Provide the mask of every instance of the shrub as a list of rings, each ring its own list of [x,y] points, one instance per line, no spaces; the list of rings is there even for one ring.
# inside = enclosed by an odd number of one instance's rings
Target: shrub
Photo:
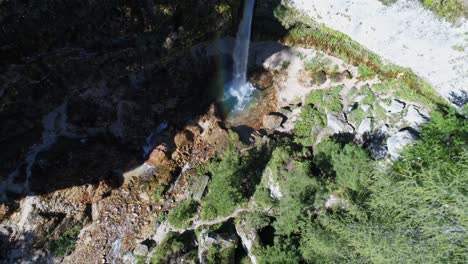
[[[151,264],[160,264],[167,263],[171,256],[173,256],[177,254],[179,254],[183,251],[185,247],[184,242],[180,239],[182,238],[177,236],[173,233],[170,233],[163,242],[159,245],[157,247],[155,251],[151,257]]]
[[[463,6],[460,0],[422,0],[423,4],[425,7],[430,9],[437,13],[438,15],[447,19],[448,21],[453,22],[458,18],[468,13]]]
[[[50,250],[55,256],[59,256],[63,257],[68,255],[72,253],[75,248],[76,241],[78,240],[78,236],[83,226],[79,225],[75,225],[70,229],[64,232],[59,239],[51,241],[49,245]]]
[[[358,72],[360,76],[363,80],[368,80],[374,78],[376,76],[376,72],[372,69],[369,67],[365,65],[358,67]]]
[[[197,211],[197,204],[195,201],[191,200],[185,200],[174,207],[168,216],[168,220],[170,224],[177,228],[186,228],[190,226],[191,219],[192,219]]]

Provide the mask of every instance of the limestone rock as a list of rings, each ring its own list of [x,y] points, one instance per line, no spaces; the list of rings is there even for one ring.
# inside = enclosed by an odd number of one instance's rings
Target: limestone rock
[[[401,113],[405,107],[406,104],[405,103],[398,100],[392,99],[390,105],[387,105],[381,101],[380,104],[388,113],[393,114]]]
[[[408,129],[397,132],[397,133],[387,139],[388,152],[390,156],[392,159],[396,159],[400,156],[400,152],[402,151],[404,147],[416,139],[416,136]]]
[[[328,127],[332,129],[335,133],[353,133],[354,130],[352,126],[348,124],[342,114],[334,113],[331,113],[327,114],[327,119]]]
[[[264,128],[269,129],[267,130],[272,130],[277,128],[280,127],[283,122],[285,118],[281,116],[270,114],[272,115],[268,115],[264,116],[262,121]]]
[[[412,105],[408,107],[408,110],[406,115],[404,118],[404,119],[410,126],[415,128],[415,129],[420,126],[420,125],[428,122],[429,118],[427,116],[429,115],[421,113],[421,111],[413,105]]]
[[[148,248],[147,246],[142,244],[138,244],[133,251],[133,254],[137,256],[146,256],[148,253]]]
[[[196,201],[200,201],[208,184],[209,178],[209,176],[205,175],[201,175],[197,176],[192,176],[189,181],[189,184],[187,188],[190,197]]]
[[[362,135],[363,134],[366,132],[369,132],[371,130],[372,120],[371,118],[365,118],[360,124],[357,130],[357,133]]]

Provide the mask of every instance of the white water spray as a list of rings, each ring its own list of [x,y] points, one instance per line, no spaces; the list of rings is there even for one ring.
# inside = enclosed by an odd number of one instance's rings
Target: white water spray
[[[234,63],[233,72],[233,77],[232,82],[228,89],[228,97],[234,97],[237,101],[235,108],[235,110],[242,110],[244,107],[247,100],[255,89],[251,84],[247,82],[247,72],[249,51],[251,32],[251,26],[255,0],[245,0],[244,7],[243,17],[237,34],[236,41],[233,53],[233,59]]]

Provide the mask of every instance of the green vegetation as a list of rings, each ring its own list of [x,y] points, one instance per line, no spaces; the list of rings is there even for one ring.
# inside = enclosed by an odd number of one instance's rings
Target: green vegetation
[[[191,220],[194,216],[197,211],[197,204],[195,201],[191,200],[185,200],[174,207],[168,216],[168,220],[170,224],[177,228],[186,228],[190,226]]]
[[[460,17],[468,14],[468,10],[465,10],[460,0],[421,0],[426,8],[428,8],[432,10],[438,14],[438,15],[447,19],[448,21],[453,22]]]
[[[207,170],[211,176],[211,181],[208,188],[208,192],[201,202],[201,219],[213,219],[220,216],[226,216],[230,214],[237,208],[246,203],[248,199],[252,194],[255,187],[260,180],[262,171],[258,169],[266,163],[268,156],[264,149],[254,149],[253,151],[241,153],[240,148],[242,145],[239,140],[237,134],[231,133],[231,138],[230,145],[226,151],[207,165]]]
[[[70,229],[66,231],[61,235],[59,239],[51,241],[49,245],[49,250],[56,256],[64,257],[72,253],[75,248],[75,245],[78,239],[78,236],[83,226],[79,225],[75,225]]]
[[[275,150],[269,165],[280,185],[283,196],[276,208],[276,217],[272,223],[257,216],[252,218],[253,226],[260,228],[270,224],[276,230],[273,245],[264,246],[256,251],[261,263],[339,263],[343,262],[372,263],[466,263],[466,229],[468,225],[466,211],[468,200],[466,195],[468,180],[468,121],[451,109],[448,113],[435,112],[429,124],[423,127],[420,141],[403,152],[401,159],[386,167],[378,166],[361,147],[349,144],[341,144],[329,139],[323,140],[315,149],[312,160],[302,155],[300,150],[283,146]],[[331,194],[335,197],[334,202],[330,201]]]
[[[358,68],[358,72],[360,76],[363,80],[368,80],[374,78],[376,76],[376,72],[375,72],[370,68],[364,65],[365,66],[359,66]]]
[[[316,90],[310,93],[306,100],[307,105],[302,108],[301,119],[296,122],[294,131],[295,133],[295,140],[304,145],[310,145],[314,144],[319,128],[323,128],[326,127],[327,123],[326,113],[338,111],[341,111],[343,107],[341,101],[340,91],[342,90],[342,86],[337,86],[332,88],[320,90]]]
[[[206,255],[207,264],[208,263],[227,263],[225,264],[235,263],[235,259],[234,256],[236,248],[236,245],[235,245],[224,247],[215,244],[210,247]]]
[[[302,107],[301,119],[296,122],[294,130],[295,136],[295,140],[305,145],[310,145],[314,144],[316,137],[318,134],[318,128],[323,128],[326,126],[327,122],[326,116],[320,111],[310,105]]]
[[[155,251],[151,257],[151,264],[159,264],[168,263],[168,261],[172,256],[179,255],[184,250],[185,246],[184,242],[182,239],[182,237],[178,236],[174,233],[170,233],[163,242],[159,245],[157,247]]]
[[[343,88],[342,86],[337,86],[332,88],[320,90],[315,90],[310,93],[306,100],[306,103],[313,105],[319,109],[325,112],[330,112],[341,111],[342,109],[341,101],[340,92]]]
[[[289,31],[284,41],[288,46],[301,46],[307,48],[315,48],[337,57],[350,64],[360,67],[360,74],[368,78],[374,74],[384,81],[392,81],[396,80],[405,85],[397,88],[401,88],[406,90],[397,92],[416,101],[430,102],[430,105],[447,105],[446,101],[431,88],[429,84],[418,77],[409,69],[384,63],[378,55],[368,50],[344,34],[317,23],[293,7],[281,5],[277,9],[275,15]]]

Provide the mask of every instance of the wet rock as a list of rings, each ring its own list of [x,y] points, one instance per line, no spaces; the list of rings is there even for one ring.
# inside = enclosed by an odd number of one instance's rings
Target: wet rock
[[[335,133],[343,133],[341,132],[349,133],[353,133],[354,130],[352,126],[347,123],[343,115],[342,114],[334,113],[328,113],[327,116],[328,127],[332,129]]]
[[[389,138],[387,140],[388,153],[392,159],[396,159],[400,156],[400,152],[404,149],[404,147],[416,139],[417,139],[417,136],[410,129],[406,129],[398,132]]]
[[[285,118],[279,115],[270,114],[263,117],[262,123],[264,128],[269,130],[273,130],[281,126]]]
[[[253,73],[251,77],[250,76],[250,81],[254,87],[260,90],[265,90],[273,86],[274,82],[274,75],[270,72],[266,70],[262,69]]]
[[[146,256],[148,253],[148,247],[146,245],[142,244],[138,244],[133,251],[133,254],[137,256]]]

